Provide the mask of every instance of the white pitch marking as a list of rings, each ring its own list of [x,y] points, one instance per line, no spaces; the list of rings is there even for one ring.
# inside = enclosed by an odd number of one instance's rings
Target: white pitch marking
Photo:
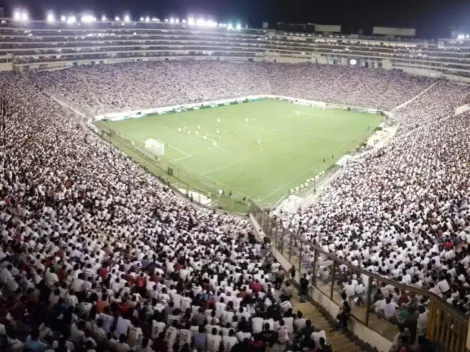
[[[171,159],[174,161],[178,161],[194,157],[192,155],[188,155],[188,156],[181,157],[176,159]]]

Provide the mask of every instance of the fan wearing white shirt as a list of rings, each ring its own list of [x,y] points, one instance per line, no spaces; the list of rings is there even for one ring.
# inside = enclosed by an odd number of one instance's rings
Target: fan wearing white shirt
[[[437,287],[439,288],[440,292],[444,294],[448,291],[449,291],[450,287],[448,283],[448,276],[447,276],[443,278],[437,283]]]
[[[307,319],[303,318],[303,313],[300,311],[297,312],[297,317],[294,322],[294,327],[296,332],[298,332],[302,330],[306,325],[306,320]]]
[[[130,320],[125,318],[121,316],[120,315],[117,319],[115,331],[113,332],[114,336],[118,337],[118,338],[122,335],[128,336],[129,330],[132,326],[132,324]]]
[[[386,319],[389,320],[394,317],[395,317],[396,313],[396,309],[399,308],[399,305],[393,301],[392,300],[389,296],[388,299],[387,297],[385,303],[383,306],[383,312]]]
[[[353,280],[349,280],[348,282],[344,284],[344,289],[346,294],[348,298],[349,299],[350,299],[355,296],[356,293],[355,288],[356,285],[351,281]]]
[[[165,338],[164,339],[168,346],[169,350],[171,350],[173,345],[175,345],[176,341],[178,336],[177,321],[173,321],[171,326],[169,327],[168,328],[165,334]]]
[[[178,342],[180,347],[184,346],[186,344],[191,345],[192,337],[192,333],[190,329],[190,323],[187,323],[185,327],[179,330],[179,338]]]
[[[289,340],[289,333],[287,327],[286,327],[283,319],[282,318],[279,322],[279,325],[277,329],[278,335],[278,339],[281,344],[287,343]]]
[[[263,318],[262,318],[258,316],[256,316],[251,319],[252,324],[252,330],[254,334],[262,332],[263,326]]]
[[[191,308],[192,301],[191,298],[184,296],[181,300],[181,311],[185,312],[186,310]]]
[[[228,333],[228,336],[224,336],[222,337],[223,351],[226,352],[231,352],[233,347],[238,343],[238,339],[235,337],[235,333],[233,329],[230,329]]]
[[[207,352],[217,352],[219,351],[222,338],[218,333],[217,329],[213,327],[211,334],[208,334],[207,339]]]
[[[219,319],[221,317],[226,307],[225,301],[223,297],[221,297],[218,303],[217,301],[215,304],[215,306],[216,315]]]
[[[166,326],[166,324],[160,321],[154,320],[152,320],[152,329],[151,338],[154,339],[158,337],[165,330]]]
[[[325,331],[320,328],[316,328],[314,332],[311,335],[311,339],[314,340],[315,344],[315,346],[320,346],[320,338],[324,338],[326,343],[326,334]]]
[[[292,335],[294,332],[294,324],[293,326],[294,319],[291,314],[293,313],[291,311],[289,316],[284,316],[283,320],[287,329],[289,334]]]

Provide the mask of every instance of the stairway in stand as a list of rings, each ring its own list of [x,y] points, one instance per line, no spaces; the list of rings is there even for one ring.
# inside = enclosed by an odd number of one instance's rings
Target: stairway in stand
[[[294,289],[294,293],[291,302],[294,308],[302,312],[305,319],[310,319],[314,327],[319,327],[325,331],[327,336],[327,342],[330,343],[334,352],[376,352],[377,350],[369,345],[360,340],[354,335],[350,333],[341,333],[341,331],[336,328],[335,322],[329,314],[321,308],[309,301],[301,303],[299,299],[297,290]]]

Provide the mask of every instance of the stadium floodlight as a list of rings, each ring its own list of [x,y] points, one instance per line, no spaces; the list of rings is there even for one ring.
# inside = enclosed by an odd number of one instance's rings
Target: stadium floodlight
[[[176,24],[179,24],[180,22],[179,18],[176,18],[175,21]]]
[[[21,12],[20,19],[23,22],[28,22],[29,20],[29,14],[24,10]]]
[[[106,22],[107,21],[107,17],[106,16],[102,16],[101,20],[102,22]]]
[[[116,16],[115,19],[115,21],[120,21],[120,17],[118,16]]]
[[[201,27],[204,27],[206,25],[206,21],[202,18],[198,19],[196,24]]]
[[[468,33],[465,37],[467,39],[470,37]]]
[[[166,17],[164,20],[165,23],[168,23],[169,21],[168,17],[167,19]]]
[[[236,30],[239,31],[243,28],[242,27],[240,23],[239,22],[236,26]]]
[[[145,22],[150,22],[150,17],[147,16],[145,19]]]
[[[21,20],[21,10],[17,9],[16,8],[13,12],[13,18],[16,22],[17,21]]]
[[[140,22],[143,22],[144,20],[144,18],[142,17],[140,17]]]
[[[171,23],[169,24],[174,24],[175,22],[175,20],[172,16],[169,21]],[[166,20],[165,20],[166,22],[168,21]]]
[[[66,22],[67,21],[67,17],[64,15],[62,15],[61,18],[61,22]]]
[[[230,23],[228,23],[227,28],[229,30],[233,30],[233,25]]]
[[[73,16],[69,16],[67,19],[67,23],[69,24],[73,24],[76,23],[77,19],[76,16],[72,15]]]
[[[52,12],[48,12],[47,16],[46,17],[46,21],[49,23],[54,23],[55,21],[55,17],[53,13]]]
[[[130,23],[130,16],[129,15],[125,15],[124,20],[124,22],[128,23],[129,21]]]
[[[90,15],[83,15],[81,18],[81,22],[84,23],[92,23],[97,19],[94,16]]]
[[[184,18],[182,21],[183,24],[186,24],[186,20]]]
[[[188,25],[192,26],[193,24],[194,26],[195,22],[194,18],[190,17],[189,17],[187,21]]]

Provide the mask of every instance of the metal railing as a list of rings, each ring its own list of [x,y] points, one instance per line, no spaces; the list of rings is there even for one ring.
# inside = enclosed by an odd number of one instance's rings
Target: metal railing
[[[309,242],[299,233],[293,233],[284,228],[259,206],[252,202],[250,206],[250,213],[258,223],[264,233],[271,240],[272,246],[302,274],[307,273],[311,275],[313,286],[324,295],[339,306],[343,305],[345,292],[344,285],[353,280],[363,284],[363,290],[347,297],[351,307],[351,315],[363,324],[391,341],[397,335],[400,326],[406,327],[410,330],[412,343],[420,335],[427,336],[440,351],[459,352],[465,351],[468,327],[468,317],[440,298],[432,293],[415,287],[407,286],[357,267]],[[400,305],[393,316],[384,312],[377,302],[391,294]],[[427,326],[421,326],[417,324],[419,314],[418,310],[419,306],[425,307],[428,315]]]

